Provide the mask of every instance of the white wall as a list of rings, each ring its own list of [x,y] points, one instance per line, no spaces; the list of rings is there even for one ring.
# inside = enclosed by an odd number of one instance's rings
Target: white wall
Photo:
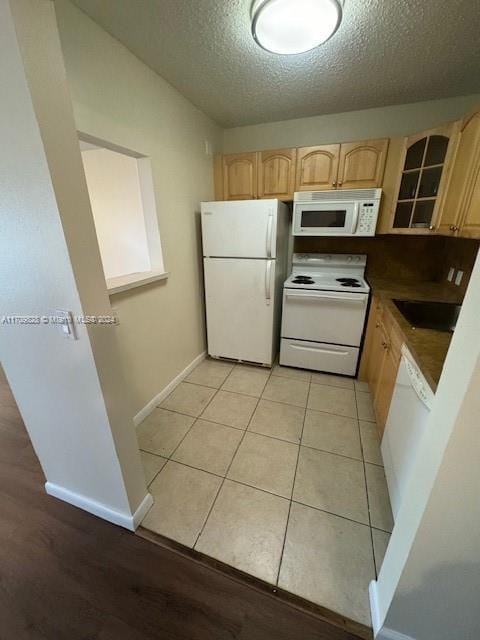
[[[0,0],[0,83],[2,87],[0,106],[0,194],[0,295],[3,315],[49,316],[57,309],[69,310],[78,316],[111,313],[100,258],[65,77],[53,6],[50,0]],[[57,326],[42,323],[38,325],[3,324],[0,331],[0,359],[47,479],[47,490],[126,526],[131,526],[133,514],[148,497],[135,438],[129,417],[131,409],[119,359],[115,328],[77,326],[78,341],[65,339]]]
[[[107,279],[138,272],[150,271],[151,267],[137,164],[136,158],[107,149],[96,149],[82,150],[82,158],[105,276]]]
[[[467,111],[480,103],[480,94],[477,95],[393,106],[334,114],[233,128],[224,130],[223,139],[223,152],[228,153],[275,148],[305,146],[376,138],[402,136],[460,118]]]
[[[205,154],[205,140],[209,141],[215,151],[221,148],[221,130],[207,117],[83,13],[66,0],[58,0],[55,4],[66,68],[73,101],[75,118],[78,130],[128,149],[132,149],[151,158],[154,185],[166,271],[170,273],[168,281],[115,295],[111,300],[121,320],[118,330],[122,361],[133,400],[134,414],[142,408],[197,356],[205,350],[205,337],[199,223],[199,202],[213,198],[212,157]]]
[[[390,543],[374,591],[378,607],[378,626],[383,628],[377,637],[387,640],[393,636],[385,630],[392,630],[418,640],[472,640],[480,636],[480,611],[478,607],[478,595],[480,591],[480,503],[478,493],[480,485],[480,342],[478,338],[480,334],[480,262],[478,258],[473,272],[436,394],[428,425],[406,494],[396,520]]]

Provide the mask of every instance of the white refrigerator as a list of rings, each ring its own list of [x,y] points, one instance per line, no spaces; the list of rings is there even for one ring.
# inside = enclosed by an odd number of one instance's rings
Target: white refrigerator
[[[289,211],[287,205],[277,200],[253,200],[249,201],[202,202],[201,210],[208,353],[215,358],[225,358],[271,366],[278,350],[281,317],[282,289],[286,274],[287,250],[289,231]]]

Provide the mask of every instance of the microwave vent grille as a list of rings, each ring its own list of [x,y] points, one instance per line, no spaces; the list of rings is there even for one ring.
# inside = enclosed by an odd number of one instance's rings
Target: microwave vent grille
[[[328,201],[332,202],[341,201],[352,201],[379,200],[381,197],[381,189],[353,189],[351,190],[335,190],[323,191],[301,192],[295,192],[294,197],[294,202],[317,202]]]

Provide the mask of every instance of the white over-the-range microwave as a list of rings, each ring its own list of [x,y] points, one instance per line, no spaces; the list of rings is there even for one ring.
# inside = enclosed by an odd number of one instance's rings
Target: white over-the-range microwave
[[[374,236],[376,228],[382,191],[381,189],[353,189],[351,190],[340,190],[305,192],[298,192],[294,193],[293,216],[293,236]]]

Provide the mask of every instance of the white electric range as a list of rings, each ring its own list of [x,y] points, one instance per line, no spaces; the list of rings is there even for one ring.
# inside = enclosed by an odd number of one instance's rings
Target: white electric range
[[[281,365],[351,376],[356,375],[370,291],[365,279],[366,255],[326,254],[313,254],[294,254],[291,274],[284,284],[280,360]]]

